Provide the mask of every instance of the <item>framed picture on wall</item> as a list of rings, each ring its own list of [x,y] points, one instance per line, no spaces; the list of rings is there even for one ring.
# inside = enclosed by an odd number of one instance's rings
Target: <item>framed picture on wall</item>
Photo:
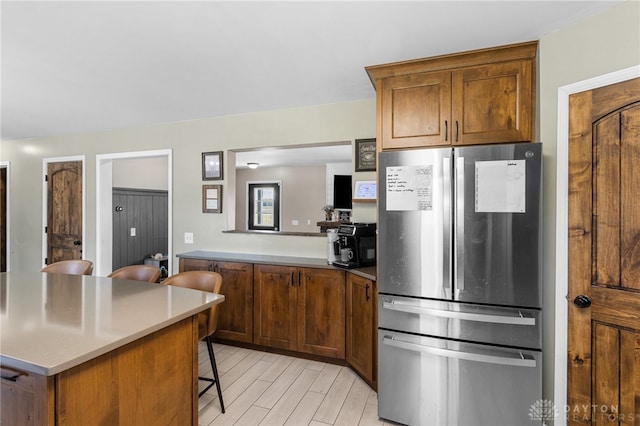
[[[202,180],[223,180],[223,151],[218,151],[216,152],[206,152],[202,153]]]
[[[369,139],[355,139],[355,172],[372,171],[376,171],[376,138],[371,138]]]
[[[203,213],[222,213],[222,185],[203,185],[202,201],[202,205]]]

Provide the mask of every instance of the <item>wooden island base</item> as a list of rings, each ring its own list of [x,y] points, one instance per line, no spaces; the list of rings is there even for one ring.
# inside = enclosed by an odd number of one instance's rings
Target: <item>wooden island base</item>
[[[44,376],[22,371],[16,381],[2,380],[2,415],[1,424],[66,425],[111,424],[160,425],[198,425],[197,380],[198,356],[197,317],[193,316],[134,341],[126,345],[53,376]]]

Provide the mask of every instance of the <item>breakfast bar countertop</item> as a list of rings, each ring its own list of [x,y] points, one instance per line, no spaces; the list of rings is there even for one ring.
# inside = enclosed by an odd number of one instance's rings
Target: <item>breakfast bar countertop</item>
[[[247,263],[289,266],[303,267],[344,270],[374,281],[376,280],[376,266],[362,268],[348,269],[336,267],[328,263],[326,258],[315,258],[303,257],[285,256],[263,255],[247,253],[240,253],[220,252],[199,250],[185,253],[177,254],[177,258],[183,258],[237,262],[243,262]]]
[[[185,288],[125,280],[113,280],[109,278],[35,272],[6,272],[0,274],[0,365],[48,376],[54,375],[111,351],[192,316],[224,300],[224,296]]]

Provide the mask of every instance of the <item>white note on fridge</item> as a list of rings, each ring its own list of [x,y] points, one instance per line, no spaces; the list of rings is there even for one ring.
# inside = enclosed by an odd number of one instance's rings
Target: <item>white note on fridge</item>
[[[491,213],[524,213],[526,209],[526,160],[503,160],[501,161],[476,161],[475,166],[475,211]]]

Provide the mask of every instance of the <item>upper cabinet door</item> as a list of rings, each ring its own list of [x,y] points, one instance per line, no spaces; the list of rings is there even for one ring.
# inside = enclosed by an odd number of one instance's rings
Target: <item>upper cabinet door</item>
[[[382,136],[382,149],[444,145],[450,144],[449,137],[451,102],[451,75],[449,71],[416,74],[385,78],[381,83],[380,101],[381,115],[379,113]]]
[[[535,63],[538,42],[529,42],[367,67],[367,72],[377,91],[377,150],[388,150],[421,147],[526,142],[534,141],[535,75]]]
[[[533,95],[533,60],[523,60],[491,64],[452,71],[452,116],[451,139],[453,145],[463,145],[485,143],[498,143],[532,141]]]

